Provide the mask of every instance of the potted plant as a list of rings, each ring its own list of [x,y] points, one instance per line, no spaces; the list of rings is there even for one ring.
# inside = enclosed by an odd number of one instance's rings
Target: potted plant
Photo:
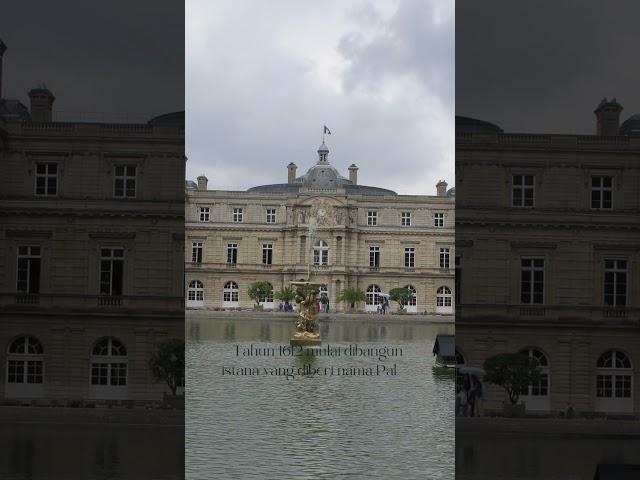
[[[398,303],[398,312],[402,314],[406,312],[404,307],[409,303],[413,296],[413,294],[411,290],[407,288],[392,288],[389,293],[389,298],[394,301]]]
[[[176,395],[177,388],[184,385],[185,371],[185,342],[181,339],[168,339],[158,343],[155,351],[151,353],[149,364],[150,369],[153,376],[158,382],[165,382],[171,391],[171,396],[164,394],[164,404],[176,408],[184,408],[184,395]]]
[[[265,281],[258,281],[251,284],[248,290],[248,296],[257,303],[254,306],[254,310],[262,310],[263,308],[260,302],[266,301],[264,300],[271,295],[272,291],[272,287],[270,283]]]
[[[366,294],[361,290],[357,288],[352,288],[350,287],[343,289],[338,299],[338,300],[345,303],[345,304],[349,305],[348,310],[353,313],[357,304],[366,300]]]
[[[539,365],[536,359],[532,358],[525,354],[517,353],[503,353],[487,358],[483,365],[486,372],[486,380],[490,383],[497,385],[503,388],[508,396],[509,402],[503,402],[504,415],[508,417],[520,416],[524,416],[527,406],[523,403],[517,404],[522,392],[526,392],[530,384],[539,381],[540,377]]]

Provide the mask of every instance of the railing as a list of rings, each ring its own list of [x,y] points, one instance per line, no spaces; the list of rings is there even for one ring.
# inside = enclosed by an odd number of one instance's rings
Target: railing
[[[30,294],[0,293],[0,309],[29,309],[46,310],[55,309],[88,310],[100,311],[109,310],[129,309],[133,310],[174,311],[181,310],[184,306],[184,298],[164,295],[145,296],[126,296],[55,294]]]
[[[545,308],[541,306],[528,306],[524,307],[520,307],[520,316],[545,316]]]
[[[415,272],[415,267],[405,267],[404,270],[406,272]]]
[[[327,265],[313,265],[313,268],[316,270],[320,270],[322,271],[329,270],[329,266]]]
[[[118,307],[122,306],[122,297],[118,296],[113,296],[103,295],[98,297],[98,306]]]
[[[369,269],[370,272],[379,272],[380,268],[379,266],[370,266]]]
[[[226,268],[230,269],[234,269],[237,268],[237,263],[227,263],[226,266]]]
[[[37,294],[17,294],[15,297],[15,303],[19,305],[37,305],[39,302],[39,295]]]
[[[265,269],[272,269],[272,264],[262,264],[262,268]]]

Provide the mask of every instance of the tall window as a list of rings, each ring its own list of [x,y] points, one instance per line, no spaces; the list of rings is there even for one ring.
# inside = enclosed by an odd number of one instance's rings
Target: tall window
[[[533,207],[534,203],[534,175],[513,175],[512,205],[515,207]]]
[[[627,300],[627,260],[617,259],[605,259],[604,284],[604,305],[614,307],[622,307],[626,306]]]
[[[412,295],[407,304],[409,307],[413,307],[417,306],[417,293],[415,287],[411,285],[407,285],[403,288],[410,290],[411,294]]]
[[[439,250],[439,265],[440,269],[443,269],[448,270],[450,267],[450,249],[447,247],[441,247]]]
[[[91,384],[105,386],[127,386],[127,352],[125,346],[117,339],[113,337],[105,337],[96,343],[92,351],[91,362]]]
[[[544,258],[521,258],[521,302],[524,304],[544,304]]]
[[[549,393],[549,372],[550,372],[548,359],[543,352],[535,348],[526,348],[528,349],[521,350],[520,353],[536,360],[538,365],[540,374],[537,381],[523,388],[520,395],[535,396],[547,396]]]
[[[41,258],[40,259],[41,250],[39,246],[32,246],[23,245],[18,246],[17,267],[17,292],[27,294],[39,294],[40,280]]]
[[[266,209],[266,223],[271,224],[275,224],[276,222],[276,209],[271,208],[267,208],[269,209]]]
[[[7,383],[12,384],[42,384],[44,375],[44,359],[42,346],[36,338],[31,336],[21,336],[13,341],[9,346],[7,358]]]
[[[405,211],[406,212],[401,212],[401,226],[411,226],[411,212]]]
[[[404,252],[404,264],[405,268],[415,268],[415,248],[413,247],[405,247]]]
[[[225,283],[223,291],[223,302],[233,302],[235,303],[239,301],[239,288],[237,283],[233,281],[229,281]]]
[[[262,244],[262,263],[265,265],[272,265],[273,261],[273,244],[271,243],[266,243]]]
[[[613,181],[613,177],[607,176],[592,176],[591,183],[591,209],[612,209]]]
[[[268,282],[269,288],[269,293],[264,297],[258,299],[259,303],[273,303],[274,301],[274,293],[273,286],[269,283]]]
[[[366,291],[366,305],[373,306],[377,305],[381,303],[382,298],[379,294],[381,293],[381,288],[377,285],[370,285]]]
[[[436,212],[434,215],[434,227],[437,228],[443,228],[444,226],[444,213],[440,212]]]
[[[609,350],[601,355],[597,362],[596,396],[603,398],[630,398],[632,390],[632,367],[631,362],[628,356],[622,352],[617,350]]]
[[[203,259],[203,241],[193,241],[192,244],[192,263],[202,263]]]
[[[456,255],[455,260],[455,301],[458,306],[461,302],[461,276],[462,272],[461,263],[461,257]]]
[[[233,208],[233,214],[232,218],[233,222],[238,223],[242,223],[243,221],[243,208]]]
[[[115,167],[114,182],[114,196],[118,198],[135,198],[136,194],[136,166],[130,165],[119,165]]]
[[[369,249],[369,255],[370,267],[373,268],[379,268],[380,266],[380,247],[378,246],[370,246]]]
[[[203,302],[204,298],[204,292],[203,283],[198,280],[194,280],[190,282],[188,289],[188,301],[193,302]]]
[[[378,224],[378,212],[376,211],[368,211],[367,214],[367,225],[370,226],[377,226]]]
[[[210,220],[210,207],[200,207],[199,212],[199,221],[202,222],[209,222]]]
[[[236,243],[228,243],[227,246],[227,264],[236,265],[238,261],[238,244]]]
[[[124,250],[121,248],[102,248],[100,260],[100,295],[118,296],[122,295],[123,289],[124,263]]]
[[[57,195],[58,177],[58,165],[55,163],[40,163],[36,165],[36,174],[35,178],[36,180],[35,191],[36,195],[43,196],[53,196]]]
[[[317,266],[324,266],[328,265],[328,256],[329,248],[328,243],[323,240],[319,240],[314,244],[313,257],[313,264]]]
[[[451,310],[452,306],[452,297],[451,290],[446,286],[442,286],[438,288],[436,296],[436,303],[437,311],[440,309],[447,311]]]

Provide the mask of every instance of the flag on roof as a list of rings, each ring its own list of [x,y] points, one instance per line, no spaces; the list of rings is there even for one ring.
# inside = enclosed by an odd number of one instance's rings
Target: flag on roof
[[[325,124],[324,129],[324,134],[328,134],[331,135],[331,132],[327,126]]]

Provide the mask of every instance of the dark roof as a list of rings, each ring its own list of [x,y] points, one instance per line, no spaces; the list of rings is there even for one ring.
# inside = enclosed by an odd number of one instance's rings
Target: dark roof
[[[17,99],[0,99],[0,116],[15,116],[19,117],[22,121],[31,121],[31,116],[28,108]]]
[[[185,111],[179,111],[177,112],[173,112],[160,115],[153,118],[148,121],[148,124],[155,125],[180,126],[184,127],[185,123]]]
[[[388,196],[394,196],[398,194],[391,190],[377,187],[362,185],[344,185],[340,187],[345,189],[347,195]],[[264,185],[253,187],[247,190],[248,192],[267,193],[288,193],[293,194],[298,193],[301,187],[305,187],[301,183],[289,184],[286,183],[282,184],[276,184]]]
[[[436,338],[433,349],[433,355],[439,355],[445,357],[451,357],[455,356],[455,335],[449,335],[439,334]]]
[[[498,126],[492,123],[485,121],[468,117],[460,116],[455,116],[455,129],[456,133],[503,133],[503,130]]]
[[[594,480],[638,480],[640,477],[640,465],[622,464],[599,464],[596,469]]]
[[[633,115],[623,122],[620,128],[620,134],[626,136],[640,136],[640,114]]]
[[[188,190],[197,190],[198,188],[197,183],[191,180],[186,180],[185,183],[185,188]]]

